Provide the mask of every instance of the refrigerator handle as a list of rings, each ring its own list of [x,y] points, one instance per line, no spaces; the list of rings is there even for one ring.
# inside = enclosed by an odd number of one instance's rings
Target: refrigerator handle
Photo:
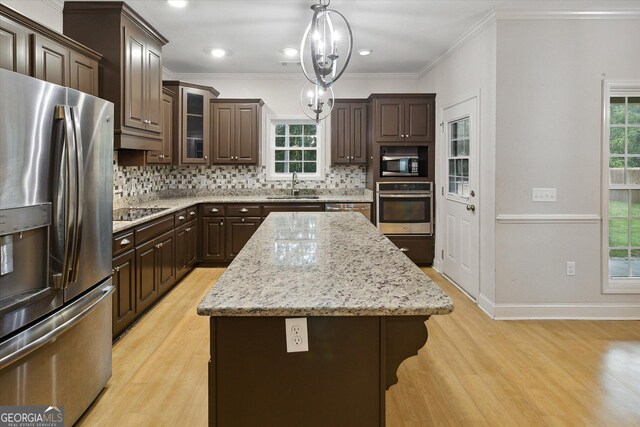
[[[73,242],[75,226],[77,186],[76,154],[75,142],[73,138],[73,125],[69,106],[59,105],[55,109],[55,119],[63,122],[64,129],[63,144],[61,151],[60,164],[60,175],[58,179],[62,179],[62,185],[55,185],[58,192],[54,198],[56,205],[55,209],[56,215],[55,224],[60,224],[59,216],[63,216],[63,242],[55,242],[62,243],[61,260],[61,272],[53,274],[53,281],[56,288],[66,289],[69,282],[72,256],[74,252],[74,242]],[[56,238],[60,237],[57,232]]]
[[[70,107],[71,113],[71,117],[73,124],[73,137],[76,147],[75,153],[76,173],[75,182],[76,180],[76,204],[75,217],[76,215],[74,238],[75,236],[74,249],[71,260],[71,276],[69,282],[74,284],[78,278],[80,254],[80,250],[82,239],[83,218],[84,198],[84,160],[80,124],[80,120],[78,107]]]

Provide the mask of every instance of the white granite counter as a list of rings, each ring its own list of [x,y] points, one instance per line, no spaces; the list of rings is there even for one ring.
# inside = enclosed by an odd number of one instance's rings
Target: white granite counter
[[[131,206],[139,208],[158,207],[168,209],[133,221],[113,221],[113,234],[163,216],[200,203],[213,203],[228,204],[235,203],[258,204],[312,203],[373,203],[373,194],[371,190],[364,189],[364,191],[357,194],[317,194],[317,198],[306,198],[302,196],[298,198],[280,198],[276,199],[270,198],[276,195],[285,196],[286,193],[270,195],[262,194],[253,194],[249,195],[241,194],[206,195],[189,195],[174,197],[165,197],[142,199],[138,201],[131,201],[127,204],[123,203],[114,204],[114,208]]]
[[[206,316],[390,316],[447,314],[453,310],[453,301],[390,241],[359,213],[271,213],[198,306],[198,314]]]

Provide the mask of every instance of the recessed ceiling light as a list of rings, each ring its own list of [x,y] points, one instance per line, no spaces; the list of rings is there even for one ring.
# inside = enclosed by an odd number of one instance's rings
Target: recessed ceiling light
[[[183,8],[187,5],[187,1],[185,0],[167,0],[168,4],[173,7],[178,8]]]
[[[226,55],[226,51],[223,49],[216,48],[211,50],[211,55],[217,58],[220,58],[225,56]]]
[[[289,57],[293,57],[297,55],[298,54],[298,50],[294,48],[284,48],[283,50],[282,48],[282,53]]]
[[[357,51],[360,56],[367,56],[371,54],[372,52],[372,50],[370,49],[361,49]]]

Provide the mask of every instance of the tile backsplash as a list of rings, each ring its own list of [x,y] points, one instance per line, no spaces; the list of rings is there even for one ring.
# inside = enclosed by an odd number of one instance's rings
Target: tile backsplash
[[[184,190],[227,189],[285,189],[290,187],[290,181],[266,181],[266,167],[250,165],[224,166],[164,166],[126,167],[117,165],[117,152],[114,152],[113,173],[114,178],[113,193],[114,201],[123,198],[176,189]],[[302,189],[345,189],[364,188],[366,180],[366,166],[331,166],[323,181],[301,181],[298,187]]]

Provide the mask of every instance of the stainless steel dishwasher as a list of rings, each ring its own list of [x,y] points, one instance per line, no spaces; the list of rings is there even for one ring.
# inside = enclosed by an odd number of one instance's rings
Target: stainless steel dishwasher
[[[371,203],[326,203],[325,206],[325,212],[359,212],[363,214],[371,222]]]

